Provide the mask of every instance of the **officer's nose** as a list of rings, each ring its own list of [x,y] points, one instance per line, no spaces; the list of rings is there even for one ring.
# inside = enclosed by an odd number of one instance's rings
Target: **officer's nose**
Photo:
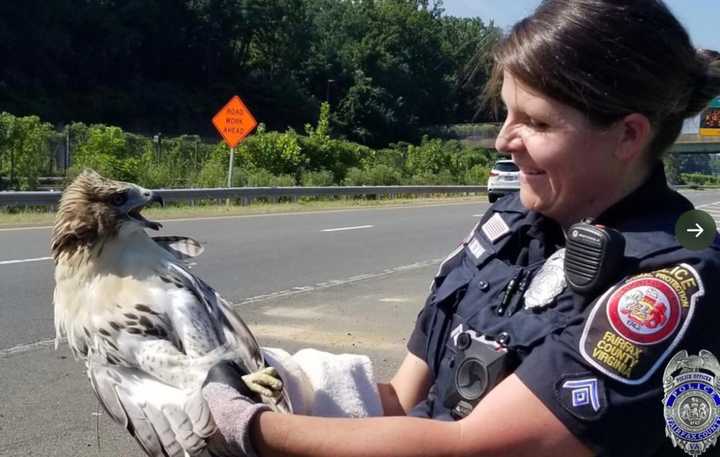
[[[504,123],[495,141],[495,147],[497,151],[510,154],[520,152],[524,146],[522,139],[516,130],[516,126],[511,122],[510,118],[507,118]]]

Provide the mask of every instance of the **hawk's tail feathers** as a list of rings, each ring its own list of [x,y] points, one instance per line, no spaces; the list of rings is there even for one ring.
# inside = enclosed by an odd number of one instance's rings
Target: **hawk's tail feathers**
[[[199,390],[191,392],[167,385],[133,368],[106,365],[88,361],[88,375],[95,393],[109,415],[132,435],[149,457],[170,457],[207,456],[206,441],[215,431],[215,426],[207,404],[200,394]]]

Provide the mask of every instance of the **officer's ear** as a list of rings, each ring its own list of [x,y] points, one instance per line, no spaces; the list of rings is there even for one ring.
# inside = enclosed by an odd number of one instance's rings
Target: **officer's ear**
[[[618,143],[613,155],[619,160],[626,163],[634,161],[641,157],[648,146],[652,138],[652,127],[650,121],[645,115],[638,113],[633,113],[626,116],[615,123],[612,128],[618,129]]]

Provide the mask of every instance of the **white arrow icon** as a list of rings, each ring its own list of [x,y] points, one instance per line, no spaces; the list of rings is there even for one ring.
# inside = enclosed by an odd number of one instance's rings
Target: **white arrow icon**
[[[703,234],[704,230],[697,222],[695,225],[698,228],[694,229],[688,228],[686,231],[690,233],[694,233],[696,232],[695,238],[697,238]]]

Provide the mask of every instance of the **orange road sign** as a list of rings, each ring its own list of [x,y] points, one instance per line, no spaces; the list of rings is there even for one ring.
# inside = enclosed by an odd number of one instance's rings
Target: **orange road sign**
[[[257,121],[240,98],[236,95],[221,109],[217,113],[212,119],[212,122],[227,144],[231,148],[235,148],[244,138],[248,136],[257,125]]]

